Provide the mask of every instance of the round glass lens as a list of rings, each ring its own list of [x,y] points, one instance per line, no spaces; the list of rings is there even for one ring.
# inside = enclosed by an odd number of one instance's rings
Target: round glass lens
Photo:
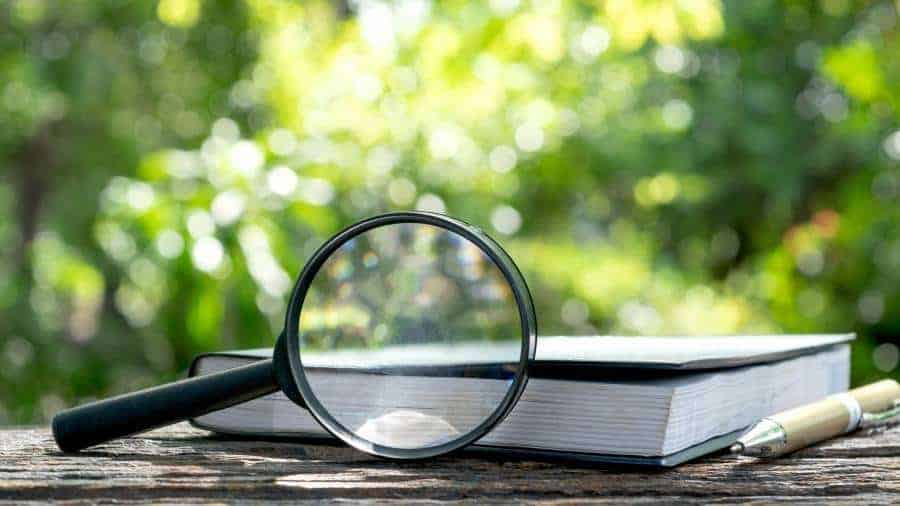
[[[406,450],[443,446],[471,434],[497,411],[514,385],[522,354],[523,329],[515,294],[500,269],[478,245],[450,230],[424,223],[396,223],[372,228],[346,241],[325,260],[310,284],[302,304],[298,331],[300,359],[309,388],[321,407],[341,429],[375,446]]]

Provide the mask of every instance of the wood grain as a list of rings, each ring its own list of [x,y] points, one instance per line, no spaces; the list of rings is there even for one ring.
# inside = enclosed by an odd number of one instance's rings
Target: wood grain
[[[276,502],[372,500],[443,501],[475,503],[500,502],[627,502],[768,503],[780,501],[887,503],[900,502],[900,428],[842,438],[770,462],[717,454],[670,470],[590,464],[515,460],[463,454],[423,462],[399,463],[376,459],[343,447],[303,444],[294,442],[226,439],[181,424],[98,447],[76,456],[60,454],[46,428],[0,430],[0,503],[44,503],[48,501],[125,503],[140,502],[200,503],[272,501]]]

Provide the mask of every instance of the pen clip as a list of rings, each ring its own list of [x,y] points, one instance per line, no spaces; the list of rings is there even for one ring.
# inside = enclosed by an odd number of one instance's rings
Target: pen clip
[[[893,423],[900,423],[900,399],[895,400],[892,408],[876,413],[863,413],[859,428],[863,429],[881,426]]]

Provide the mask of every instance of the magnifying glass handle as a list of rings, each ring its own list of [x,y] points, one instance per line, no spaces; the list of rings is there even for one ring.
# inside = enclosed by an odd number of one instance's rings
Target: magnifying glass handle
[[[199,416],[274,392],[279,390],[272,360],[266,360],[216,373],[183,380],[87,404],[58,413],[52,421],[52,432],[59,448],[65,452],[75,452],[108,441]]]

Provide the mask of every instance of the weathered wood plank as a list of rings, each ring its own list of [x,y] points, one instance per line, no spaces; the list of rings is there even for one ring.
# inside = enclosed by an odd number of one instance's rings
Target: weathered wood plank
[[[506,460],[462,454],[423,462],[399,463],[376,459],[344,447],[300,444],[294,442],[222,439],[183,424],[108,444],[74,456],[60,454],[46,429],[0,430],[0,502],[21,503],[28,501],[119,502],[161,501],[176,502],[342,500],[426,500],[472,502],[545,501],[637,502],[686,501],[709,503],[769,503],[778,500],[889,503],[900,501],[900,428],[843,438],[777,460],[761,462],[746,458],[733,459],[725,455],[712,456],[671,470],[539,461]]]

